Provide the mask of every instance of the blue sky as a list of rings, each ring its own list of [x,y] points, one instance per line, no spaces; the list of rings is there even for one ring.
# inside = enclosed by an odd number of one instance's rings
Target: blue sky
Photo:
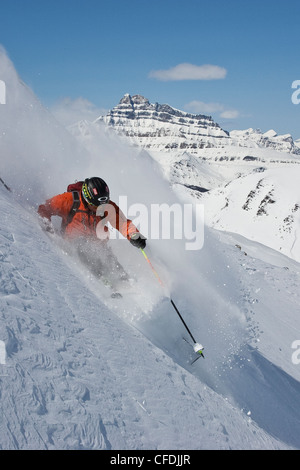
[[[211,115],[224,129],[260,128],[263,132],[273,128],[280,134],[291,133],[295,139],[300,138],[300,106],[292,103],[292,83],[300,78],[300,4],[299,0],[180,0],[0,0],[0,43],[6,50],[22,79],[31,87],[42,103],[51,108],[77,105],[77,112],[108,110],[115,106],[125,93],[141,94],[153,102],[165,103],[182,110]]]

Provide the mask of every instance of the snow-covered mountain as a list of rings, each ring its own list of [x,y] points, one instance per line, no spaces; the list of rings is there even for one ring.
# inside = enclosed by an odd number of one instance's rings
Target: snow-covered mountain
[[[108,126],[113,128],[119,134],[128,137],[132,143],[147,149],[157,150],[194,149],[213,146],[224,146],[223,141],[228,139],[228,134],[221,129],[219,125],[214,122],[211,117],[203,115],[193,115],[175,109],[168,105],[152,104],[147,99],[142,96],[138,95],[131,96],[127,93],[120,101],[120,103],[115,107],[105,116],[99,118],[96,122],[103,122]]]
[[[69,254],[68,246],[58,234],[46,234],[40,227],[35,209],[47,197],[65,190],[69,182],[93,175],[102,176],[109,183],[113,199],[126,195],[129,207],[162,203],[180,204],[187,195],[174,192],[175,188],[196,191],[178,184],[170,187],[165,170],[171,168],[176,158],[161,164],[146,152],[129,146],[99,123],[81,123],[70,132],[60,126],[19,78],[5,54],[0,50],[0,75],[7,85],[7,105],[0,107],[0,214],[0,449],[100,449],[112,451],[152,449],[156,451],[204,449],[300,449],[300,424],[299,263],[274,250],[238,235],[206,228],[203,249],[195,251],[185,251],[184,240],[148,240],[146,251],[165,282],[163,291],[142,255],[125,240],[111,240],[111,248],[131,277],[131,286],[123,289],[123,299],[111,299],[109,291]],[[203,165],[206,185],[216,189],[232,180],[234,169],[221,160],[222,172],[205,160],[183,154],[179,157]],[[189,365],[193,349],[183,338],[187,333],[170,303],[171,295],[194,335],[205,347],[205,360],[199,359],[194,366]],[[256,168],[256,162],[241,159],[241,165]],[[255,198],[248,201],[249,210],[256,202]],[[267,180],[260,184],[266,188],[271,183]],[[274,203],[262,208],[267,212]]]
[[[160,164],[165,176],[182,198],[191,197],[205,206],[206,223],[210,226],[222,230],[237,233],[264,244],[300,261],[300,192],[299,188],[300,172],[300,148],[290,135],[279,135],[273,130],[263,133],[259,130],[233,131],[229,133],[223,130],[208,116],[190,114],[174,109],[168,105],[151,104],[148,100],[139,95],[131,96],[127,94],[121,100],[107,115],[96,120],[95,124],[104,123],[107,129],[116,133],[133,145],[146,150]],[[87,132],[82,129],[91,125],[82,123],[81,134]],[[73,130],[78,136],[78,124]]]
[[[252,128],[243,131],[239,131],[235,130],[230,132],[230,136],[232,139],[233,145],[246,147],[253,148],[270,148],[276,151],[295,154],[300,155],[299,148],[296,141],[293,140],[291,134],[279,135],[273,130],[270,130],[264,133],[259,129],[250,129]]]
[[[105,116],[100,116],[95,122],[106,124],[120,135],[126,136],[133,144],[149,150],[172,151],[187,151],[192,154],[202,156],[201,150],[209,148],[221,148],[228,146],[255,148],[268,148],[300,155],[300,150],[293,140],[291,135],[279,135],[273,130],[263,133],[259,130],[250,129],[243,131],[233,131],[229,133],[221,128],[210,116],[187,113],[176,109],[166,104],[150,103],[148,99],[140,95],[133,96],[126,94],[114,108]]]
[[[204,194],[202,200],[205,207],[206,222],[212,227],[222,230],[238,233],[250,239],[255,240],[282,253],[300,262],[300,196],[299,185],[300,169],[291,167],[266,169],[255,169],[250,173],[235,179],[221,188],[212,190],[209,195]]]

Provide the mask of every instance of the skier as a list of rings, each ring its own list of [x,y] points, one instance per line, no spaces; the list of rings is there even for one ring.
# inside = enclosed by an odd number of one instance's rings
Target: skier
[[[108,222],[124,236],[135,247],[144,249],[146,245],[146,239],[141,234],[131,220],[127,219],[120,209],[110,198],[109,188],[104,180],[98,177],[92,177],[76,183],[69,185],[66,192],[55,196],[48,200],[38,208],[38,213],[41,218],[43,228],[47,231],[53,232],[54,231],[51,221],[51,216],[58,216],[62,218],[61,230],[65,239],[69,240],[76,244],[78,253],[81,260],[93,268],[92,271],[99,271],[103,272],[103,265],[108,264],[112,262],[112,253],[107,247],[107,242],[109,239],[109,230],[107,226]],[[100,245],[102,246],[101,259],[102,268],[99,268],[99,249]]]

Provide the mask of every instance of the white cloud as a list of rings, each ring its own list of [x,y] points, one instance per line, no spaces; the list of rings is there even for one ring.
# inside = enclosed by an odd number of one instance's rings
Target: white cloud
[[[236,110],[224,110],[220,115],[221,118],[228,119],[237,119],[235,118],[239,117],[239,112]]]
[[[73,124],[78,121],[83,120],[93,121],[98,118],[98,117],[107,113],[107,110],[100,108],[98,108],[92,103],[86,99],[80,97],[76,99],[72,99],[68,97],[66,97],[55,103],[50,109],[52,113],[60,123],[66,126]]]
[[[212,103],[207,103],[200,101],[195,101],[192,101],[186,105],[185,106],[184,108],[188,111],[194,113],[213,113],[220,112],[224,110],[224,106],[222,104],[218,103],[210,102]]]
[[[205,102],[194,100],[184,106],[185,110],[194,113],[206,114],[210,114],[219,113],[219,116],[224,119],[234,119],[239,117],[239,111],[232,109],[226,109],[224,105],[220,103],[216,102],[205,103]]]
[[[223,79],[226,77],[227,71],[225,68],[215,65],[208,64],[199,66],[187,63],[182,63],[172,68],[165,70],[156,70],[150,72],[149,77],[151,78],[155,78],[162,81],[169,81],[192,80],[214,80]]]
[[[236,119],[241,114],[235,109],[230,109],[223,111],[220,115],[221,118],[226,119]]]

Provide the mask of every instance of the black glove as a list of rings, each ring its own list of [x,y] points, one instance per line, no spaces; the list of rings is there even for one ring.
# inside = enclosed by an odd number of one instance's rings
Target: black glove
[[[138,248],[144,249],[146,246],[146,238],[138,232],[134,232],[130,237],[130,240],[129,240],[132,245]]]

